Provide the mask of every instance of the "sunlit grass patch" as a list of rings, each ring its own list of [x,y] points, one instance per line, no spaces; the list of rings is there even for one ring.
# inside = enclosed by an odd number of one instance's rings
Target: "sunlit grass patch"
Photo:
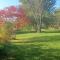
[[[52,48],[56,49],[60,49],[60,33],[29,33],[25,34],[20,34],[16,35],[16,38],[19,40],[15,40],[15,43],[12,44],[21,45],[34,45],[41,46],[43,48],[47,48],[48,49]],[[13,43],[14,41],[14,40],[12,41]]]
[[[17,34],[16,37],[18,39],[24,39],[27,38],[25,39],[30,38],[36,37],[47,36],[51,36],[60,35],[60,33],[28,33],[26,34]]]

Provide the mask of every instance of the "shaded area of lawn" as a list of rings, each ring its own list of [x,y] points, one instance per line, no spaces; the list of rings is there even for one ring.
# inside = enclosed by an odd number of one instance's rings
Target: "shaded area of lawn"
[[[60,49],[50,49],[52,48],[47,49],[40,47],[42,46],[36,45],[31,45],[33,44],[29,45],[21,45],[15,46],[17,45],[12,45],[6,46],[6,51],[10,53],[6,54],[9,55],[5,57],[7,58],[2,59],[0,60],[4,60],[4,59],[7,60],[60,60]],[[10,58],[14,58],[15,59],[10,59]]]
[[[60,29],[42,29],[40,33],[60,33]],[[18,30],[17,29],[16,34],[25,34],[34,33],[38,33],[35,31],[22,31]]]
[[[60,58],[60,49],[42,49],[41,47],[34,45],[36,46],[30,45],[32,46],[26,46],[19,49],[20,53],[17,53],[17,57],[16,55],[17,60],[19,59],[22,60],[52,60],[50,59],[54,60],[58,60],[57,59],[59,60]]]

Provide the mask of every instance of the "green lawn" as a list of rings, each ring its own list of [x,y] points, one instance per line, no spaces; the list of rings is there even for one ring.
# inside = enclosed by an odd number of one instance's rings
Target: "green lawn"
[[[17,34],[16,37],[17,40],[12,40],[11,43],[12,41],[12,45],[8,46],[8,50],[6,51],[10,51],[10,55],[11,53],[12,55],[15,59],[16,60],[60,60],[60,33],[26,33],[24,34]]]
[[[45,47],[45,48],[49,48],[60,49],[60,33],[30,33],[26,34],[18,34],[16,37],[17,39],[21,39],[20,40],[16,40],[17,43],[15,44],[19,45],[23,44],[22,45],[24,44],[25,45],[31,45],[29,44],[37,45],[41,46],[42,44],[42,48]]]

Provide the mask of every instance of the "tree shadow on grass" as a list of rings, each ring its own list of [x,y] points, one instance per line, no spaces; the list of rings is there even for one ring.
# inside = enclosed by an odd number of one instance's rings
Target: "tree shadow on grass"
[[[8,56],[11,56],[14,58],[16,59],[14,60],[60,60],[60,49],[47,49],[43,48],[42,50],[42,46],[32,45],[18,45],[20,46],[16,45],[10,45],[8,48],[6,45],[7,52],[9,52]],[[8,58],[7,60],[9,60]],[[11,58],[10,60],[12,60]],[[9,55],[9,54],[10,54],[11,55]]]
[[[32,33],[36,33],[36,31],[17,31],[16,34],[25,34]]]
[[[60,33],[60,30],[56,30],[54,31],[42,31],[42,33]]]
[[[52,48],[46,49],[47,48],[42,48],[42,46],[38,45],[34,45],[32,44],[28,45],[22,44],[24,45],[16,45],[10,44],[12,45],[5,45],[5,47],[3,51],[5,50],[5,53],[7,53],[6,59],[5,58],[3,59],[3,57],[1,58],[1,55],[0,56],[1,60],[60,60],[60,49],[50,49]],[[8,56],[10,58],[11,57],[15,59],[8,59]],[[1,51],[0,50],[0,52],[1,52]]]
[[[24,34],[33,33],[37,33],[37,31],[16,31],[16,34]],[[58,31],[42,31],[39,33],[60,33],[60,30],[56,30]]]

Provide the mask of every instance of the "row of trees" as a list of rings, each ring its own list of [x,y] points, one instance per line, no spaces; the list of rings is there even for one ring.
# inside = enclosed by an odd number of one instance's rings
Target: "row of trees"
[[[41,32],[42,24],[43,17],[44,19],[45,17],[48,21],[50,19],[51,21],[51,18],[48,19],[47,17],[51,17],[51,12],[52,14],[54,10],[54,6],[56,1],[54,0],[21,0],[23,8],[25,9],[26,15],[26,16],[30,18],[30,19],[33,23],[33,24],[36,28],[37,33],[38,32]]]
[[[55,24],[58,29],[60,29],[60,9],[56,9],[54,13],[55,23]]]

